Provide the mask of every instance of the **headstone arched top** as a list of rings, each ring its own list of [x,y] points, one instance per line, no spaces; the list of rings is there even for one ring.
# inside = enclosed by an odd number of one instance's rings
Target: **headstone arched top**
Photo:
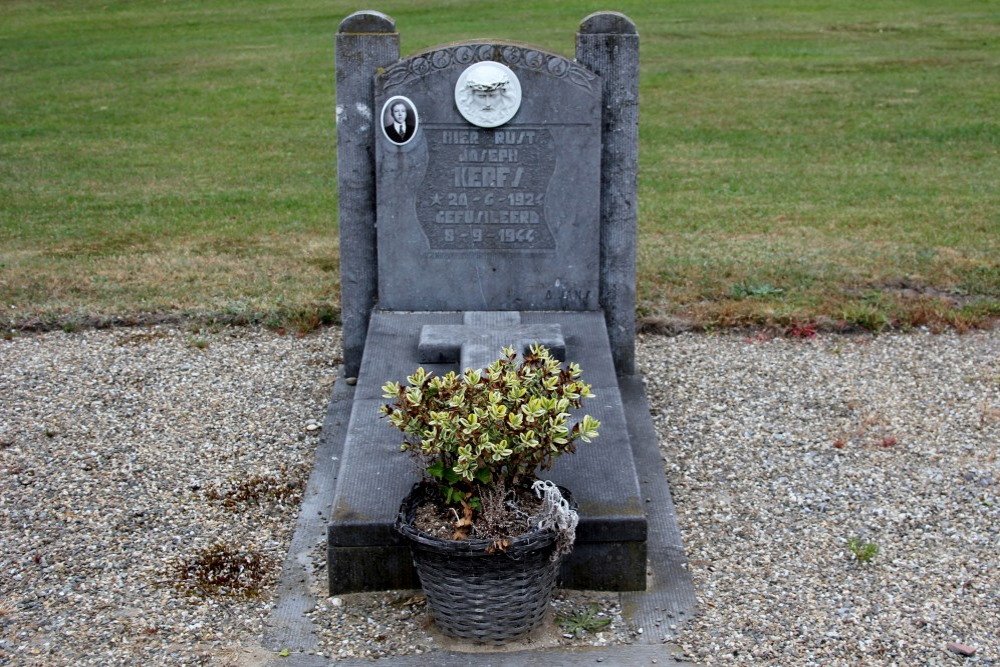
[[[583,34],[638,34],[637,28],[633,21],[622,13],[610,11],[602,11],[588,15],[581,23],[579,32]]]
[[[343,34],[354,33],[392,33],[396,31],[394,20],[386,14],[375,11],[367,10],[356,12],[348,16],[340,23],[339,32]]]

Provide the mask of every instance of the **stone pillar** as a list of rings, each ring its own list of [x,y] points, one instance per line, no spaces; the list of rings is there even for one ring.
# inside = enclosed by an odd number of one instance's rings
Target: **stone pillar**
[[[375,73],[377,69],[386,67],[399,60],[399,36],[392,18],[378,12],[361,10],[342,20],[337,34],[335,52],[339,237],[340,243],[341,315],[343,331],[343,352],[346,376],[356,376],[360,367],[370,316],[377,299],[376,203],[374,149],[378,110],[373,109]]]
[[[627,17],[617,12],[597,12],[584,19],[577,34],[576,60],[603,78],[601,211],[600,303],[605,313],[613,358],[618,375],[629,375],[635,373],[635,342],[637,211],[639,37],[635,24]]]

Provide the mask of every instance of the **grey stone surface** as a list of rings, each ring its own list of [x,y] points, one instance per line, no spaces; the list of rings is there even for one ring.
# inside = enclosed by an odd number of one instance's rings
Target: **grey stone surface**
[[[602,648],[592,647],[562,649],[550,648],[538,650],[525,650],[506,652],[436,651],[424,654],[392,656],[383,660],[361,659],[333,660],[310,654],[294,654],[290,657],[271,660],[267,663],[268,667],[322,667],[335,664],[339,667],[369,667],[373,664],[389,664],[400,667],[424,667],[430,663],[438,667],[578,667],[584,665],[604,664],[615,667],[661,664],[672,667],[691,667],[696,664],[681,657],[684,651],[672,644],[615,646]]]
[[[583,22],[577,35],[576,60],[601,76],[603,108],[602,112],[600,208],[601,221],[600,304],[605,313],[613,356],[618,374],[629,375],[635,372],[636,245],[637,241],[638,106],[639,36],[634,24],[624,15],[614,12],[601,12],[589,15]]]
[[[403,99],[414,108],[417,121],[413,140],[400,144],[381,131],[376,136],[378,223],[379,308],[389,310],[595,310],[599,307],[601,82],[591,71],[559,55],[514,42],[465,42],[419,53],[386,69],[376,78],[374,107],[382,111],[391,100]],[[475,127],[460,115],[453,100],[456,82],[467,66],[487,60],[501,62],[516,74],[522,93],[519,111],[508,123],[495,128]]]
[[[336,383],[328,406],[315,456],[316,461],[307,483],[289,550],[283,564],[276,594],[277,601],[272,609],[262,640],[262,645],[276,652],[289,646],[301,651],[311,648],[316,642],[312,624],[306,615],[315,606],[315,600],[307,584],[311,576],[312,561],[311,552],[322,540],[337,468],[329,462],[339,459],[343,449],[354,391],[340,376]]]
[[[532,344],[541,343],[559,360],[565,360],[565,341],[559,324],[522,324],[520,314],[515,311],[468,311],[463,314],[463,324],[426,325],[421,328],[418,350],[419,362],[424,363],[448,363],[459,362],[460,370],[483,368],[498,358],[499,351],[505,347],[513,347],[518,354],[525,354]]]
[[[390,18],[378,12],[356,12],[343,20],[336,38],[336,97],[338,173],[338,211],[340,242],[341,315],[343,329],[343,352],[347,376],[355,374],[360,364],[369,316],[377,297],[377,255],[375,245],[375,185],[373,113],[372,109],[373,87],[372,73],[378,68],[387,66],[399,59],[399,36]]]
[[[638,473],[641,498],[647,510],[648,527],[647,542],[649,575],[646,590],[622,593],[621,599],[625,616],[637,627],[645,628],[642,642],[654,643],[672,638],[667,619],[675,619],[679,622],[693,618],[698,604],[667,478],[665,473],[659,440],[653,423],[648,399],[642,378],[638,374],[618,377],[635,464]]]
[[[419,333],[423,325],[461,324],[462,313],[400,313],[376,311],[372,317],[365,356],[361,367],[339,472],[328,534],[328,551],[331,564],[331,593],[392,588],[370,553],[389,554],[385,549],[405,545],[392,527],[400,502],[420,475],[411,458],[399,452],[402,436],[378,416],[383,382],[404,379],[420,364],[418,358]],[[569,488],[578,502],[581,520],[577,530],[577,548],[566,564],[564,585],[599,590],[628,590],[645,587],[647,522],[631,451],[628,427],[610,355],[602,313],[583,311],[559,313],[527,312],[520,314],[524,325],[558,324],[565,333],[567,359],[579,363],[596,396],[585,405],[585,411],[602,421],[601,436],[591,444],[581,444],[575,454],[563,457],[543,476]],[[458,369],[456,364],[422,364],[426,369],[439,374]],[[357,547],[375,547],[369,554]]]

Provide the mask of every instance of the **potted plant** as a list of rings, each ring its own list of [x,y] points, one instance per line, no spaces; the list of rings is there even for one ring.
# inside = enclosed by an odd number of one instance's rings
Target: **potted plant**
[[[418,367],[404,385],[392,381],[383,386],[384,396],[394,402],[382,406],[381,413],[404,434],[403,450],[418,459],[425,476],[403,502],[395,526],[409,542],[427,602],[438,626],[448,635],[483,642],[501,643],[525,636],[541,624],[554,586],[560,560],[572,547],[577,517],[564,489],[537,478],[537,471],[550,468],[557,456],[575,451],[576,441],[590,442],[601,423],[587,414],[571,426],[569,410],[581,407],[584,399],[594,396],[576,364],[561,365],[544,346],[536,345],[519,362],[513,348],[503,348],[501,357],[484,369],[435,376]]]

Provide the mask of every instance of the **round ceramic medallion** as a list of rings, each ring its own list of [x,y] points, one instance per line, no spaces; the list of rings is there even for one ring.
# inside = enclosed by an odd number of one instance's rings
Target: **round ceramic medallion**
[[[465,69],[459,77],[455,89],[455,103],[462,116],[471,123],[479,127],[490,128],[502,125],[510,120],[518,111],[521,101],[521,88],[519,80],[513,71],[501,63],[490,61],[483,61],[474,64]]]

